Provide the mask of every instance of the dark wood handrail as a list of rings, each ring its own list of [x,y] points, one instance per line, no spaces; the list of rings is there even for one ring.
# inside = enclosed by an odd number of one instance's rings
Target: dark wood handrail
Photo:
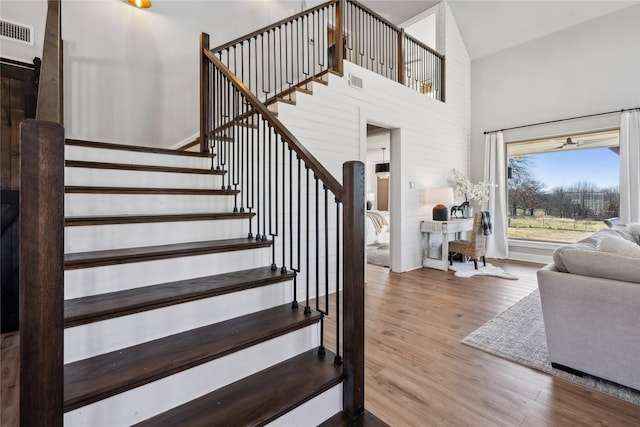
[[[418,45],[422,48],[428,51],[434,55],[441,59],[444,59],[444,55],[436,51],[422,42],[409,35],[405,32],[404,37],[408,39],[412,42]]]
[[[61,0],[48,0],[48,5],[46,21],[44,42],[37,104],[36,119],[46,121],[63,124],[63,57],[62,53],[63,43],[61,37]]]
[[[210,52],[217,53],[232,46],[250,39],[279,27],[283,25],[294,21],[299,18],[310,14],[316,11],[337,3],[340,0],[331,0],[317,6],[299,13],[290,17],[285,18],[275,23],[255,31],[249,34],[236,39],[212,49]]]
[[[297,139],[277,118],[247,87],[243,82],[210,51],[204,49],[203,53],[225,76],[242,94],[251,104],[254,109],[262,116],[287,143],[332,193],[333,193],[337,200],[342,201],[344,196],[344,188],[333,176]]]

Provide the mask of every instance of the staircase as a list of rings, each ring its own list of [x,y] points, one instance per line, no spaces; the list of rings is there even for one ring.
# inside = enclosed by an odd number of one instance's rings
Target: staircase
[[[315,84],[327,84],[330,72],[341,76],[344,58],[434,98],[444,101],[444,58],[354,0],[332,0],[212,50],[206,33],[200,39],[200,137],[178,150],[69,139],[63,147],[63,127],[35,121],[21,130],[22,194],[29,195],[22,217],[21,290],[21,421],[30,426],[44,419],[71,426],[172,425],[189,426],[266,425],[381,426],[385,424],[364,409],[364,172],[362,162],[345,162],[340,183],[277,118],[279,103],[296,104],[296,97],[312,95]],[[64,156],[64,209],[62,201],[62,160]],[[329,318],[336,330],[327,332],[325,319]]]
[[[262,425],[276,420],[279,425],[300,425],[294,420],[305,419],[304,424],[315,425],[341,410],[342,366],[334,364],[334,355],[327,350],[324,357],[318,357],[320,313],[292,305],[294,271],[272,270],[270,256],[272,242],[247,238],[248,223],[255,214],[233,211],[233,197],[239,192],[219,189],[224,171],[210,169],[211,158],[206,154],[70,140],[66,144],[65,192],[64,425]]]

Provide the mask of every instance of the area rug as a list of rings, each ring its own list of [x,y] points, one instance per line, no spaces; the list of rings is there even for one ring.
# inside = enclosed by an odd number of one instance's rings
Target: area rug
[[[539,293],[537,289],[532,293],[463,339],[462,343],[517,363],[599,391],[640,406],[640,392],[605,380],[587,375],[580,377],[552,367],[549,359]]]
[[[510,273],[506,272],[501,267],[494,266],[489,263],[485,266],[483,266],[481,260],[478,264],[478,268],[476,271],[473,261],[464,263],[456,262],[449,266],[449,269],[455,271],[455,276],[468,278],[477,275],[482,275],[499,277],[511,280],[518,280],[518,277]]]
[[[381,244],[374,244],[366,246],[367,263],[376,265],[384,267],[389,267],[390,263],[390,252],[388,243]]]

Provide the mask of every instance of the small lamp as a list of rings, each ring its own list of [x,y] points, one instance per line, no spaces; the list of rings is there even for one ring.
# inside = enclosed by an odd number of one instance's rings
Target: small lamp
[[[366,206],[367,210],[371,210],[372,208],[372,204],[375,199],[375,195],[373,192],[370,192],[366,193]]]
[[[454,202],[454,197],[453,188],[449,187],[442,187],[438,188],[431,188],[428,192],[427,203],[431,204],[435,204],[432,211],[433,220],[440,221],[444,221],[448,220],[448,210],[447,205],[452,205]]]

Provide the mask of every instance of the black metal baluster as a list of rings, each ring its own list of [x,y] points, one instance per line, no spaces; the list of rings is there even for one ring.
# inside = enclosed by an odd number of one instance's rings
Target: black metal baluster
[[[282,262],[281,273],[283,274],[287,273],[286,260],[286,193],[286,154],[285,147],[291,149],[281,137],[282,147],[282,185],[281,189],[282,195],[282,239],[281,238],[282,246]]]
[[[291,146],[288,146],[289,152],[289,253],[289,266],[293,269],[294,264],[293,261],[293,222],[294,215],[293,214],[293,184],[294,180],[293,173],[293,163],[292,158],[293,152]]]
[[[233,186],[236,193],[234,196],[234,212],[239,212],[238,203],[238,193],[240,181],[240,162],[241,164],[240,155],[240,143],[237,142],[232,144],[233,158],[234,179]],[[238,100],[237,101],[238,94],[234,87],[233,89],[232,98],[233,99],[232,110],[229,112],[231,117],[236,108]],[[231,144],[231,140],[227,142]],[[231,83],[228,84],[232,87]],[[228,123],[229,118],[227,118]]]
[[[325,270],[324,274],[325,282],[325,314],[329,316],[329,298],[330,294],[329,289],[329,237],[328,214],[328,191],[327,187],[323,185],[324,195],[324,238],[325,260],[324,264]]]
[[[269,123],[269,176],[268,180],[269,196],[269,233],[272,239],[272,261],[271,270],[275,271],[277,267],[275,259],[276,254],[275,251],[275,238],[277,231],[274,235],[273,224],[274,213],[272,204],[273,200],[272,187],[273,189],[272,180],[273,174],[272,151],[272,143],[273,129]],[[277,162],[276,164],[276,178],[277,176]],[[276,208],[277,213],[277,200],[275,204]],[[277,140],[276,142],[276,150],[277,148]],[[277,226],[277,219],[276,221],[276,228]],[[277,158],[277,152],[276,154],[276,160]]]
[[[250,195],[248,198],[247,207],[249,215],[249,229],[248,238],[253,240],[253,229],[252,227],[253,223],[251,214],[253,211],[255,204],[255,172],[256,164],[255,159],[256,155],[255,150],[255,139],[257,130],[254,126],[254,115],[251,115],[250,123],[244,126],[249,129],[250,135],[250,146],[249,155],[250,159],[249,166],[248,179],[250,191]],[[246,106],[247,106],[246,112],[243,113],[243,118],[252,106],[247,102]]]
[[[340,261],[342,258],[340,252],[341,247],[340,242],[340,234],[341,230],[340,225],[340,202],[336,197],[335,201],[336,207],[336,274],[335,278],[336,282],[336,308],[335,312],[336,320],[336,354],[334,360],[334,364],[338,365],[342,364],[342,358],[340,354],[340,334],[341,330],[340,325],[340,317],[341,312],[340,305]]]
[[[309,167],[305,164],[306,174],[306,242],[306,267],[305,271],[306,275],[306,304],[304,312],[306,314],[311,314],[310,301],[310,272],[311,268],[310,263],[310,246],[309,242],[310,232],[310,184],[309,180],[310,172]]]
[[[318,350],[318,355],[322,357],[326,352],[324,345],[324,313],[320,306],[320,276],[319,255],[320,251],[319,244],[320,239],[319,220],[319,182],[318,178],[314,173],[315,187],[315,193],[316,197],[315,204],[315,246],[315,283],[316,311],[321,312],[320,329],[320,344]]]

